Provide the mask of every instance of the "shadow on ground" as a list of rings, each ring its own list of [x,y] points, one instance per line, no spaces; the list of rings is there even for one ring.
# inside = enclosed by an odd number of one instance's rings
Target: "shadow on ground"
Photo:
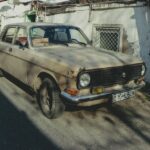
[[[148,110],[150,107],[149,99],[146,97],[140,92],[138,93],[137,93],[135,98],[130,100],[126,102],[125,101],[113,104],[108,103],[106,104],[101,105],[97,105],[93,107],[75,107],[68,109],[68,111],[73,112],[77,111],[78,112],[74,113],[74,116],[81,119],[82,121],[83,119],[87,122],[87,124],[91,117],[92,119],[96,118],[99,119],[100,117],[103,118],[103,122],[106,122],[110,124],[115,127],[116,126],[118,126],[115,118],[113,117],[117,118],[118,121],[119,119],[119,124],[121,123],[125,126],[133,133],[149,145],[150,145],[150,133],[149,135],[150,130],[150,126],[149,115],[150,111]],[[93,124],[93,128],[95,126],[97,126]],[[101,112],[101,116],[99,116],[100,114]],[[99,122],[95,123],[98,124],[98,123]],[[87,116],[88,114],[88,118]]]
[[[112,146],[117,149],[119,149],[123,146],[127,146],[127,148],[133,147],[138,143],[142,141],[141,148],[146,150],[150,143],[150,134],[149,136],[150,128],[150,122],[149,117],[150,109],[150,103],[149,99],[140,92],[133,100],[125,101],[120,102],[112,105],[110,104],[97,105],[93,107],[79,107],[69,106],[63,116],[51,122],[57,129],[61,129],[61,134],[69,137],[68,139],[72,138],[76,145],[80,145],[85,148],[90,149],[96,149],[100,148],[102,149],[106,149]],[[0,148],[4,150],[7,149],[16,150],[20,149],[31,150],[39,150],[56,149],[60,149],[52,142],[42,133],[39,130],[27,117],[25,113],[17,110],[1,92],[0,94]],[[15,80],[12,81],[27,93],[31,95],[27,88],[20,84],[14,82]],[[68,146],[68,140],[63,144]],[[17,95],[22,95],[16,92]],[[25,95],[25,100],[27,99]],[[94,146],[92,148],[89,146]],[[131,137],[134,135],[134,138]],[[117,146],[120,145],[120,147]]]
[[[129,128],[138,136],[143,139],[143,140],[149,144],[150,144],[150,136],[148,136],[143,132],[144,128],[144,125],[143,127],[143,131],[141,128],[141,123],[135,122],[135,118],[141,120],[142,122],[146,121],[145,122],[149,121],[144,120],[144,117],[138,113],[138,112],[133,109],[129,107],[129,108],[120,107],[120,106],[116,104],[117,105],[109,106],[107,107],[108,111],[115,116],[123,123]]]
[[[51,149],[56,150],[54,149],[59,149],[56,145],[40,132],[40,130],[29,120],[24,112],[21,112],[16,109],[2,93],[0,93],[0,149],[5,150],[10,150],[8,149],[15,150],[46,150]]]

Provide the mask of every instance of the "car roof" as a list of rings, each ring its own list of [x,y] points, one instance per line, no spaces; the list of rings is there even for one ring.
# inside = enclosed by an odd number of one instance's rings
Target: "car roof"
[[[44,22],[40,23],[42,22],[37,22],[33,23],[29,22],[25,22],[23,23],[16,23],[6,25],[8,26],[22,26],[26,27],[39,26],[45,26],[43,25],[50,26],[59,26],[72,27],[76,27],[76,26],[65,24],[55,23],[51,23],[45,22],[47,23]]]

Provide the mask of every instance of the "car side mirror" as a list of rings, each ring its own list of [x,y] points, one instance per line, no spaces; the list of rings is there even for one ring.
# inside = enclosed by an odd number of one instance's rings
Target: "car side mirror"
[[[24,50],[25,47],[26,49],[27,45],[27,37],[19,37],[19,41],[18,39],[19,43],[19,47]]]

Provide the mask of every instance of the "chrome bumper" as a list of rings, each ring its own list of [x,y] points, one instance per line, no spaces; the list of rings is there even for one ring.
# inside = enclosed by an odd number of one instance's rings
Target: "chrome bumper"
[[[132,90],[136,90],[140,89],[145,85],[141,85],[133,88],[128,88],[120,90],[109,92],[107,92],[99,94],[95,94],[91,95],[93,94],[81,96],[81,95],[76,96],[72,96],[65,92],[61,92],[61,96],[70,102],[75,103],[79,103],[83,102],[90,101],[102,98],[111,98],[112,94],[113,94],[126,91]]]

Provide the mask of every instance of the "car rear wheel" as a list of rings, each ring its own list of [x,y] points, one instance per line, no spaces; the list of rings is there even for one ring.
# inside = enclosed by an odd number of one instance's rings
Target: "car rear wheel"
[[[39,89],[38,94],[38,102],[41,109],[41,110],[46,117],[50,119],[56,118],[62,114],[65,109],[65,106],[60,98],[60,92],[56,85],[51,79],[47,78],[45,78],[42,83]]]

